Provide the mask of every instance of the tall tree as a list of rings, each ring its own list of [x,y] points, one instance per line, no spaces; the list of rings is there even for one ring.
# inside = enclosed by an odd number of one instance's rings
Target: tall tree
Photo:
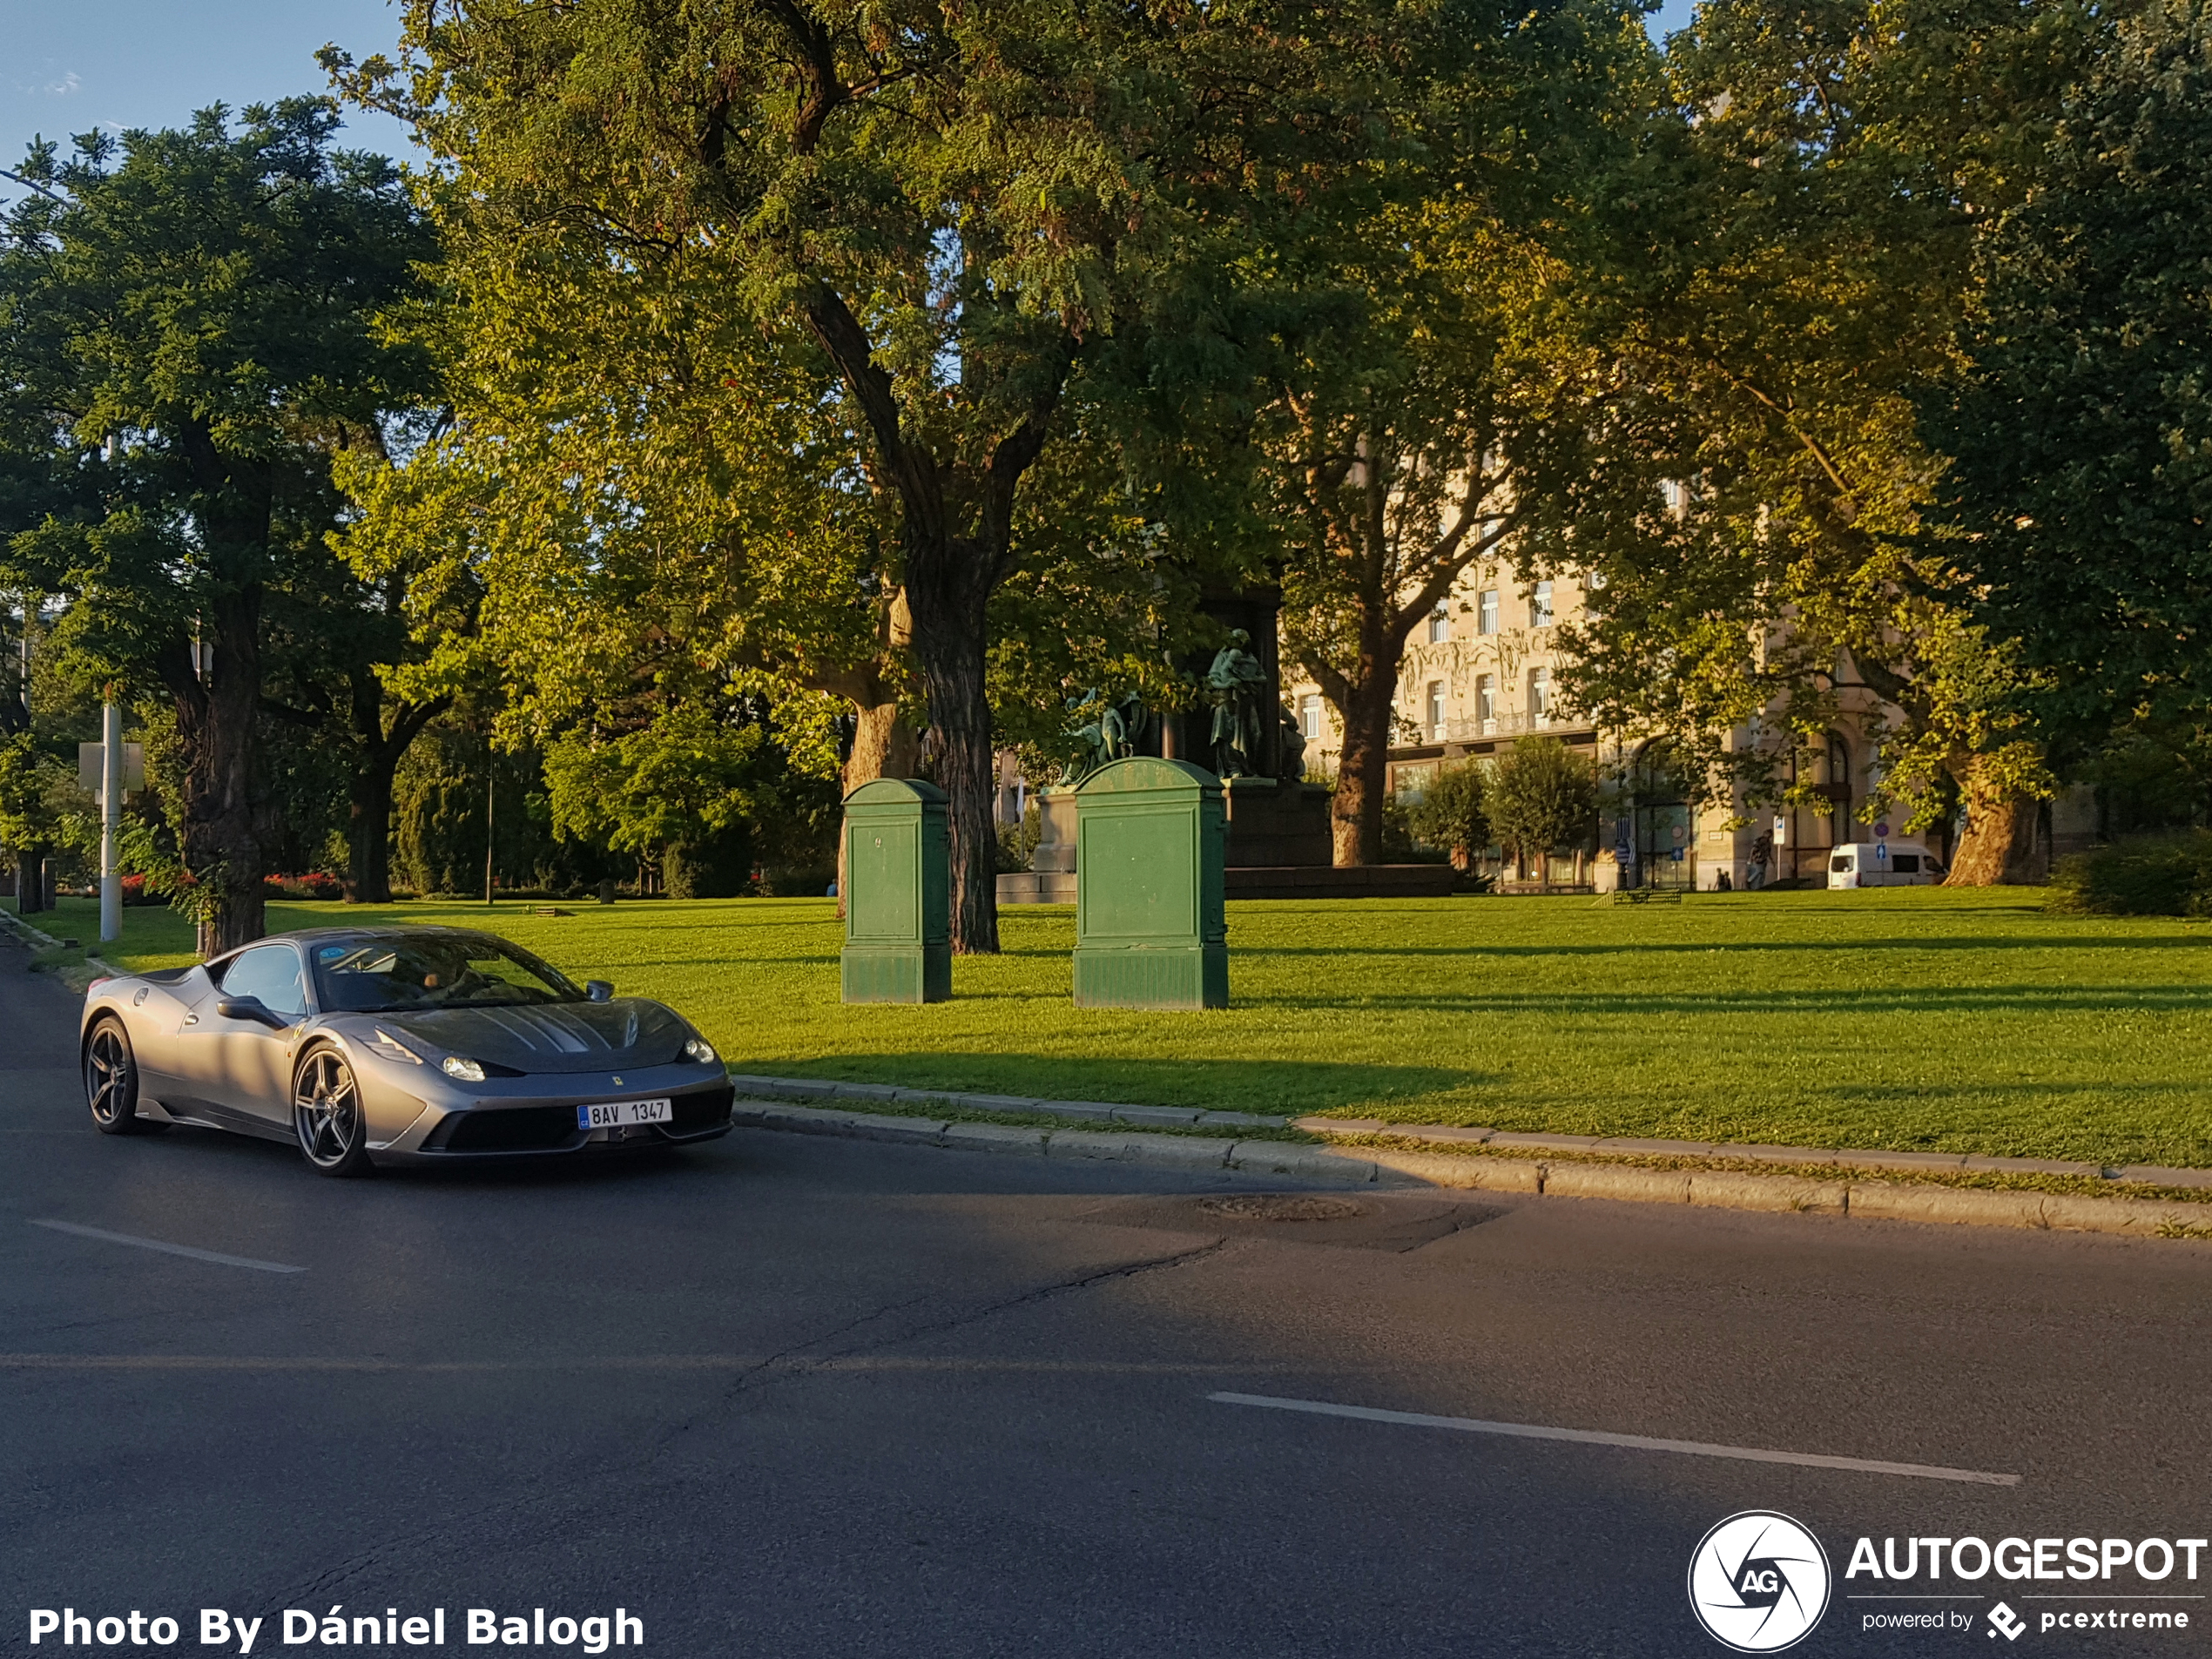
[[[2033,705],[2063,736],[2093,743],[2114,724],[2202,727],[2212,707],[2212,8],[2201,0],[2148,0],[2126,10],[2064,98],[2050,141],[2027,172],[2032,186],[1979,227],[1975,256],[1979,293],[1960,331],[1970,368],[1960,381],[1932,388],[1926,412],[1932,441],[1957,457],[1945,482],[1943,509],[1990,627],[2020,642],[2025,662],[2045,675]]]
[[[1335,863],[1351,866],[1380,861],[1386,773],[1406,646],[1412,630],[1442,606],[1465,572],[1546,523],[1557,497],[1549,475],[1573,448],[1600,386],[1554,321],[1557,265],[1533,239],[1510,233],[1487,212],[1441,201],[1409,203],[1356,219],[1321,280],[1346,287],[1346,314],[1332,327],[1304,323],[1288,334],[1260,442],[1275,462],[1262,474],[1280,506],[1286,546],[1285,644],[1339,713],[1343,737],[1332,811]]]
[[[410,288],[428,245],[388,161],[330,148],[340,120],[328,99],[301,98],[246,110],[239,124],[216,105],[183,131],[80,138],[72,160],[37,145],[19,173],[25,192],[10,209],[0,266],[0,379],[43,414],[74,469],[95,481],[96,502],[15,535],[8,559],[33,585],[76,598],[57,637],[138,687],[160,689],[173,701],[183,754],[182,857],[198,882],[201,949],[213,952],[260,935],[266,803],[257,767],[265,602],[272,590],[330,566],[321,538],[334,515],[327,455],[415,394],[419,359],[379,335],[376,314]]]
[[[1950,550],[1924,517],[1945,463],[1918,429],[1912,398],[1957,372],[1953,333],[1971,298],[1974,227],[2015,193],[2077,45],[2074,7],[1980,0],[1853,0],[1846,5],[1715,0],[1668,44],[1665,95],[1654,105],[1642,146],[1600,194],[1590,222],[1610,245],[1579,310],[1622,381],[1595,440],[1606,450],[1602,487],[1579,493],[1567,556],[1594,575],[1588,622],[1568,637],[1580,658],[1564,675],[1573,700],[1606,725],[1668,734],[1691,765],[1742,802],[1781,799],[1823,809],[1827,731],[1850,708],[1877,741],[1881,775],[1852,780],[1860,799],[1902,798],[1917,828],[1966,803],[1968,826],[1953,879],[1985,880],[2032,876],[2036,799],[2053,786],[2039,740],[2018,713],[2022,667],[2010,644],[1977,625]]]
[[[987,687],[990,599],[1015,567],[1022,493],[1090,360],[1170,311],[1181,322],[1215,266],[1190,254],[1206,197],[1244,199],[1244,159],[1254,143],[1356,141],[1312,95],[1336,71],[1322,60],[1367,37],[1309,6],[1177,7],[1154,13],[1089,0],[868,6],[617,0],[583,9],[474,0],[456,7],[411,0],[406,63],[334,64],[356,95],[406,108],[468,192],[478,234],[517,240],[585,225],[617,261],[686,246],[711,249],[761,314],[803,325],[839,378],[853,438],[852,462],[895,508],[897,574],[949,810],[955,949],[995,950],[993,736]]]

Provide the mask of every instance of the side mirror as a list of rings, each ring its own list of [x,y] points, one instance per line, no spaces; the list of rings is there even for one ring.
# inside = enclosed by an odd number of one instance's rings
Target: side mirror
[[[276,1030],[287,1029],[291,1022],[267,1008],[260,999],[251,996],[221,999],[217,1002],[215,1011],[220,1016],[227,1019],[257,1022]]]
[[[589,1000],[597,1002],[604,1002],[610,1001],[614,994],[614,988],[611,982],[602,980],[593,980],[587,981],[584,988]]]

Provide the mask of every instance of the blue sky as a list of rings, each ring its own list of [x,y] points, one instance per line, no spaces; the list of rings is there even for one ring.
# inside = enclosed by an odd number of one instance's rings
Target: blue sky
[[[360,56],[392,47],[397,37],[398,12],[380,0],[0,0],[0,164],[13,167],[35,134],[61,141],[90,129],[174,126],[213,101],[237,105],[327,89],[313,54],[326,43],[336,43]],[[348,117],[347,144],[399,156],[408,152],[405,130],[388,118],[354,112]]]
[[[394,45],[399,17],[388,0],[0,0],[0,165],[14,165],[35,134],[62,141],[87,129],[175,126],[212,101],[237,105],[327,88],[313,53],[332,41],[361,57]],[[404,129],[394,121],[354,111],[348,118],[347,143],[404,158],[409,148]],[[1668,0],[1649,24],[1659,36],[1687,21],[1690,0]]]

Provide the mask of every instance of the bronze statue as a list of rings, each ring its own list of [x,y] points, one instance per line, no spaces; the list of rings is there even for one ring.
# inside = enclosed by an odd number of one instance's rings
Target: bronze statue
[[[1089,717],[1069,731],[1080,745],[1079,752],[1064,765],[1059,782],[1063,787],[1076,785],[1107,764],[1133,754],[1150,717],[1140,697],[1132,691],[1110,700],[1100,689],[1093,688],[1077,698],[1069,698],[1065,705],[1071,714]]]
[[[1258,659],[1243,649],[1250,637],[1238,630],[1217,655],[1204,678],[1208,699],[1214,705],[1210,739],[1214,772],[1223,779],[1251,774],[1260,752],[1262,699],[1268,688],[1268,677]]]

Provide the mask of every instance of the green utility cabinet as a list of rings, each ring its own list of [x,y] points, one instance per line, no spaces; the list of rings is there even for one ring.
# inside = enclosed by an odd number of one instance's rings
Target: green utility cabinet
[[[1074,995],[1077,1006],[1167,1009],[1224,1008],[1230,1004],[1224,908],[1225,826],[1222,786],[1216,776],[1190,763],[1136,756],[1110,763],[1085,779],[1077,790],[1077,941],[1074,956]]]
[[[842,1001],[848,1003],[918,1003],[946,1001],[951,994],[949,911],[950,875],[945,794],[926,780],[880,779],[860,786],[846,798],[844,822],[846,940],[841,956]]]

